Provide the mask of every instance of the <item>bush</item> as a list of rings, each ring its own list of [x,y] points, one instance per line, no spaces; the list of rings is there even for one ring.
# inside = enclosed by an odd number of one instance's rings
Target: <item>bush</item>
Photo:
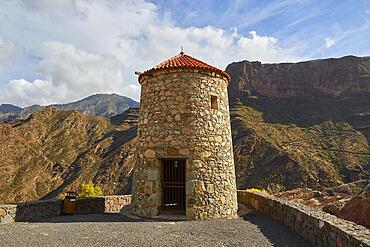
[[[97,185],[94,185],[92,181],[85,183],[84,181],[80,186],[77,192],[79,197],[92,197],[103,196],[103,193],[101,187]]]
[[[62,193],[58,195],[57,199],[62,200],[64,200],[66,195],[66,193]]]
[[[261,190],[256,188],[249,188],[245,190],[248,192],[257,193],[268,194],[265,190]]]

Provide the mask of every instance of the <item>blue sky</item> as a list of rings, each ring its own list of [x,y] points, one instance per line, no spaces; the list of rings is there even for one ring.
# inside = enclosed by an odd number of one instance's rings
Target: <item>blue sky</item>
[[[139,99],[140,87],[133,72],[146,69],[179,52],[181,45],[185,47],[185,52],[223,69],[231,62],[243,60],[258,60],[264,62],[289,62],[349,55],[370,56],[370,0],[309,1],[305,0],[273,1],[258,0],[232,1],[215,1],[205,0],[201,1],[103,0],[0,0],[0,103],[11,103],[22,106],[37,104],[63,103],[79,99],[95,93],[116,93]]]
[[[316,58],[337,57],[350,54],[361,56],[370,55],[370,0],[364,0],[326,0],[270,1],[262,0],[240,1],[212,1],[208,0],[202,1],[177,0],[171,1],[151,1],[156,4],[163,15],[170,14],[178,26],[184,27],[193,26],[202,27],[210,25],[220,28],[227,29],[237,28],[238,32],[242,34],[247,34],[253,29],[260,35],[272,36],[278,39],[281,47],[296,47],[295,54],[303,58]]]

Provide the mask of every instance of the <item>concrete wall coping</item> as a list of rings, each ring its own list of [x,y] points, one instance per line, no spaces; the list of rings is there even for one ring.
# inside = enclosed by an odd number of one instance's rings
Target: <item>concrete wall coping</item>
[[[264,214],[284,224],[312,243],[319,246],[370,246],[370,230],[363,226],[357,224],[353,222],[342,219],[335,216],[298,203],[287,201],[289,200],[278,198],[273,196],[260,193],[238,190],[238,202],[244,204],[253,210],[258,213]]]

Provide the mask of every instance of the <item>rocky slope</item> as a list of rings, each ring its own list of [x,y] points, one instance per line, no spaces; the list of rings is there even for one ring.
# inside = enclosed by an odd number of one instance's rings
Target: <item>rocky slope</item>
[[[95,116],[99,116],[110,117],[121,113],[130,108],[138,107],[139,103],[127,97],[115,94],[96,94],[85,98],[78,101],[65,104],[56,104],[47,106],[33,105],[28,107],[22,108],[16,107],[12,111],[8,111],[7,114],[1,114],[2,113],[1,109],[11,105],[7,104],[0,105],[0,118],[0,122],[6,122],[13,121],[19,119],[25,119],[29,117],[32,113],[39,111],[46,107],[54,107],[58,109],[65,110],[76,110],[82,113]]]
[[[298,63],[268,64],[244,61],[230,64],[226,70],[232,77],[229,89],[235,158],[239,188],[254,187],[269,188],[275,190],[291,189],[297,187],[307,187],[319,189],[355,181],[361,179],[369,179],[370,165],[369,145],[370,137],[370,57],[361,58],[350,56],[337,59],[326,59]]]
[[[133,165],[132,161],[135,142],[137,110],[130,110],[121,115],[117,116],[111,121],[105,118],[85,115],[73,110],[64,111],[53,108],[46,108],[41,111],[32,115],[29,119],[17,123],[13,125],[7,124],[0,124],[0,202],[17,202],[58,196],[61,192],[77,188],[80,182],[92,180],[101,185],[105,193],[109,194],[118,193],[127,193],[130,186],[130,178]]]

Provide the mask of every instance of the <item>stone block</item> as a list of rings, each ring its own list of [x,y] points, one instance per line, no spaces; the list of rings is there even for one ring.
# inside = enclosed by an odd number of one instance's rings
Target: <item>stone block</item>
[[[167,150],[167,154],[170,156],[177,156],[179,154],[179,150],[176,148],[168,148]]]
[[[192,163],[192,167],[191,165],[192,169],[196,169],[200,168],[204,166],[204,163],[200,160],[193,160]]]
[[[177,96],[176,95],[175,100],[179,102],[183,102],[184,100],[184,96]]]
[[[189,127],[185,127],[183,128],[182,129],[182,134],[185,135],[190,135],[190,128]]]
[[[151,159],[155,158],[155,154],[156,154],[154,150],[148,149],[144,152],[144,156],[147,158]]]
[[[193,180],[198,180],[199,176],[199,172],[195,171],[190,171],[186,172],[186,181]]]
[[[145,185],[144,193],[149,194],[151,194],[153,191],[153,182],[149,181],[147,181],[146,180]]]
[[[159,179],[159,172],[160,171],[151,169],[149,170],[148,171],[148,180],[151,181],[155,181]]]
[[[182,155],[186,156],[190,154],[190,152],[188,148],[180,148],[179,150],[179,154]]]
[[[11,217],[12,216],[8,214],[6,215],[5,216],[0,218],[0,222],[3,223],[7,224],[8,223],[13,223],[14,221],[15,220]]]
[[[215,192],[214,189],[214,184],[207,184],[207,192],[211,194],[213,194]]]
[[[1,208],[0,209],[0,217],[5,217],[3,216],[7,215],[7,213],[5,209]]]
[[[202,192],[206,191],[206,189],[203,181],[196,181],[195,183],[194,192],[199,193],[204,193]]]
[[[147,205],[149,208],[153,208],[156,207],[157,203],[157,202],[156,198],[157,200],[156,194],[151,194],[153,195],[150,195],[147,201]]]
[[[195,187],[195,184],[196,180],[188,180],[186,183],[186,188],[185,186],[186,194],[186,195],[190,195],[192,194]]]

